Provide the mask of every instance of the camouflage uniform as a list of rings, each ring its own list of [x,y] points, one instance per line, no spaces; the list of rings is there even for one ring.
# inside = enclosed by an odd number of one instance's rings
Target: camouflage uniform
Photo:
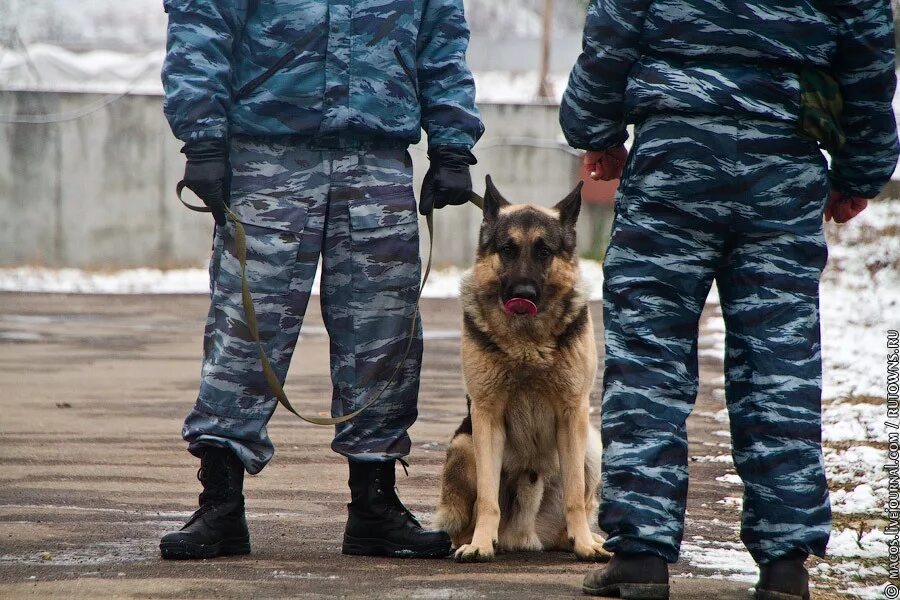
[[[167,53],[163,71],[165,113],[177,138],[186,141],[233,136],[294,136],[323,148],[357,147],[362,140],[366,147],[400,147],[419,142],[423,127],[427,132],[429,146],[473,147],[484,130],[474,103],[474,82],[464,59],[469,37],[461,0],[357,0],[301,0],[164,0],[169,17]]]
[[[420,275],[417,217],[407,145],[417,142],[424,127],[431,146],[472,147],[484,130],[474,103],[474,84],[464,59],[468,36],[461,0],[398,0],[353,2],[346,0],[165,0],[170,19],[168,51],[162,77],[166,88],[165,111],[176,136],[186,142],[230,138],[231,204],[247,231],[249,283],[257,310],[261,338],[278,376],[284,380],[300,330],[320,255],[322,262],[321,303],[331,343],[332,413],[345,414],[362,405],[382,388],[407,344]],[[233,253],[233,226],[217,227],[210,271],[212,299],[206,330],[201,388],[197,402],[184,424],[183,436],[196,454],[207,444],[232,448],[250,473],[260,472],[274,452],[265,427],[278,403],[264,382],[255,345],[250,341],[240,297],[239,267]],[[410,450],[407,430],[415,420],[422,346],[421,325],[401,373],[375,406],[337,429],[332,449],[357,461],[382,461],[402,457]]]
[[[821,449],[821,369],[817,281],[828,257],[822,230],[822,213],[830,186],[852,195],[873,197],[889,179],[898,159],[898,142],[891,101],[895,86],[892,20],[888,1],[715,2],[704,0],[594,0],[589,10],[584,51],[573,71],[561,108],[561,123],[571,145],[600,151],[624,142],[626,122],[635,122],[635,140],[619,189],[611,243],[605,260],[604,305],[606,348],[602,418],[604,450],[600,525],[609,535],[605,548],[613,552],[655,554],[675,563],[681,542],[688,481],[686,423],[697,393],[697,330],[700,313],[713,280],[717,283],[727,330],[725,370],[734,462],[745,485],[742,539],[756,561],[763,564],[798,551],[823,556],[830,532],[830,510]],[[845,106],[837,124],[846,137],[829,170],[816,141],[800,130],[802,70],[819,68],[839,82]]]

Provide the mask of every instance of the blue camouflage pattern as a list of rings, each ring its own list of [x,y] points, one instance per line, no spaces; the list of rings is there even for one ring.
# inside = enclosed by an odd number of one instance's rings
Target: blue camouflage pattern
[[[177,138],[186,141],[237,136],[299,136],[322,147],[351,149],[359,146],[401,147],[418,142],[424,127],[431,146],[472,147],[484,131],[475,102],[474,82],[465,59],[469,36],[462,0],[171,0],[163,0],[169,19],[167,49],[162,75],[165,91],[164,111]]]
[[[833,187],[849,195],[875,197],[889,180],[900,153],[892,101],[896,85],[894,58],[894,29],[890,0],[786,0],[777,2],[754,0],[590,0],[584,34],[583,51],[573,69],[561,104],[560,122],[568,142],[576,148],[604,151],[627,140],[626,125],[656,115],[714,115],[769,119],[800,125],[801,69],[823,69],[839,82],[845,108],[840,123],[849,140],[834,158],[830,177]]]
[[[239,138],[231,141],[232,207],[247,231],[247,278],[257,313],[260,338],[279,380],[284,381],[301,329],[320,256],[322,267],[320,296],[323,318],[331,342],[332,415],[344,415],[364,405],[390,378],[407,345],[412,319],[416,313],[420,271],[417,212],[412,186],[412,162],[405,150],[385,149],[362,151],[322,149],[256,138]],[[240,266],[234,254],[234,230],[231,223],[217,228],[210,267],[211,303],[205,332],[202,377],[197,403],[184,422],[183,436],[195,455],[206,445],[224,446],[235,452],[250,473],[257,473],[272,459],[274,448],[265,428],[278,403],[264,379],[258,354],[247,327],[241,299]],[[332,449],[361,462],[403,458],[411,448],[407,431],[417,418],[417,401],[423,338],[419,322],[411,350],[394,382],[374,405],[352,420],[337,426]]]
[[[693,408],[698,388],[697,340],[699,319],[712,282],[716,281],[727,331],[725,363],[726,392],[735,466],[745,485],[741,538],[757,563],[765,563],[798,550],[823,557],[829,536],[831,515],[821,447],[821,368],[818,285],[827,257],[822,215],[829,189],[826,160],[813,141],[798,135],[792,124],[775,121],[713,116],[659,116],[646,119],[636,127],[635,139],[618,194],[611,242],[604,264],[604,313],[606,352],[601,419],[604,450],[599,522],[608,535],[605,548],[612,552],[650,552],[675,563],[683,534],[688,481],[687,418]]]

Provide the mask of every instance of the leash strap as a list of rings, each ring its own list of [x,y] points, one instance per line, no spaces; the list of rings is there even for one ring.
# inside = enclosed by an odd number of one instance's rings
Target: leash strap
[[[388,388],[396,379],[410,353],[415,339],[416,327],[419,316],[419,307],[425,285],[431,272],[434,235],[433,212],[426,215],[429,244],[428,258],[417,296],[405,350],[388,380],[374,397],[358,409],[348,414],[337,417],[327,417],[307,416],[300,413],[292,406],[270,363],[260,338],[256,314],[246,275],[247,249],[245,229],[236,214],[226,205],[225,211],[234,228],[236,252],[240,267],[242,304],[251,338],[256,345],[266,383],[284,408],[299,418],[311,424],[326,426],[341,424],[354,418],[376,403]],[[207,213],[212,212],[208,207],[189,204],[183,200],[182,193],[187,185],[182,181],[177,184],[176,193],[179,200],[186,208],[196,212]],[[474,193],[470,201],[481,209],[483,201],[480,196]],[[365,387],[366,382],[358,387]]]

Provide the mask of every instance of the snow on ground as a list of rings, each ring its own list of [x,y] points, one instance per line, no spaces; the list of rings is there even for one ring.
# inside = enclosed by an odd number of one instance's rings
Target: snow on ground
[[[885,585],[877,585],[873,586],[869,586],[857,588],[848,591],[852,596],[866,600],[882,600],[888,597],[884,592]]]
[[[209,288],[208,274],[206,268],[162,270],[145,268],[110,272],[95,272],[76,269],[51,269],[31,267],[0,269],[0,291],[9,291],[51,293],[122,294],[147,294],[208,293]]]
[[[888,499],[888,479],[885,471],[887,434],[885,407],[886,329],[898,327],[897,315],[900,295],[900,200],[871,203],[868,209],[850,223],[828,228],[830,254],[828,267],[823,275],[821,295],[824,376],[823,435],[825,464],[832,492],[832,505],[837,523],[828,548],[828,563],[819,565],[814,573],[821,582],[833,581],[836,588],[863,598],[881,598],[884,585],[870,585],[886,579],[885,567],[889,538],[879,527],[879,516]]]
[[[683,541],[681,547],[682,556],[692,567],[715,572],[720,574],[712,577],[731,579],[755,584],[758,577],[758,567],[742,544],[733,542],[709,540],[696,535],[691,541]]]
[[[821,296],[823,331],[824,385],[826,398],[841,398],[852,395],[882,396],[884,392],[884,362],[885,330],[891,322],[897,327],[896,316],[900,307],[900,199],[870,203],[868,209],[848,224],[829,228],[829,265],[823,276]]]
[[[0,268],[0,292],[115,294],[186,294],[209,293],[208,273],[205,268],[163,270],[142,268],[108,272],[98,272],[75,269],[53,269],[34,267]],[[451,267],[432,271],[423,293],[425,298],[451,298],[458,297],[460,282],[465,270]],[[590,291],[591,299],[600,300],[602,282],[602,266],[595,261],[581,260],[581,271]],[[318,294],[320,269],[313,284],[313,294]]]
[[[828,546],[828,555],[836,557],[863,558],[878,558],[887,556],[887,542],[890,537],[877,528],[864,532],[847,529],[838,530],[833,532]]]

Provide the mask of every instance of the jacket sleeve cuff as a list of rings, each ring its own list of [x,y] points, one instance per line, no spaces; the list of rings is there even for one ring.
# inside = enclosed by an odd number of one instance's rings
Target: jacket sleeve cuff
[[[627,130],[623,129],[610,136],[605,136],[601,138],[583,139],[573,137],[566,135],[567,141],[572,148],[590,151],[602,151],[609,150],[624,144],[628,138]]]
[[[477,164],[477,160],[469,148],[463,146],[429,145],[428,152],[429,161],[435,163],[458,163],[471,166]]]
[[[888,176],[873,182],[854,182],[841,177],[833,170],[829,172],[829,181],[831,189],[839,192],[843,195],[870,199],[879,195],[890,181],[890,176]]]
[[[880,194],[886,184],[877,186],[867,185],[856,185],[831,179],[830,186],[832,190],[839,192],[844,196],[849,197],[854,197],[870,199],[874,198]]]
[[[228,136],[228,127],[224,124],[219,124],[208,127],[186,130],[177,132],[177,138],[186,143],[213,140],[225,140]]]

